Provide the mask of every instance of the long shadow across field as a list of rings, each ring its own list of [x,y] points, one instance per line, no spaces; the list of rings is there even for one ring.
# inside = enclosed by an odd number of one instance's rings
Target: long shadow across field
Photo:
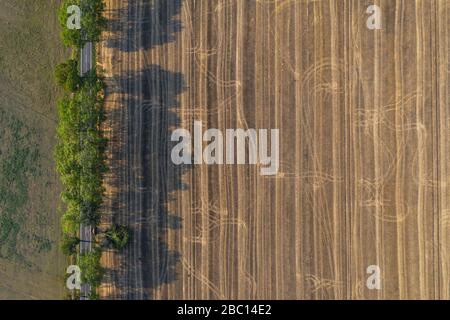
[[[129,2],[127,8],[111,12],[112,17],[109,21],[109,30],[114,34],[106,40],[106,46],[110,48],[117,48],[129,52],[133,52],[142,49],[146,50],[156,46],[165,44],[176,40],[176,34],[182,30],[182,25],[180,20],[176,17],[180,14],[182,6],[182,0],[134,0]],[[138,28],[142,31],[141,36],[135,39],[134,34]]]
[[[180,259],[180,253],[169,249],[165,240],[168,229],[181,229],[182,222],[175,212],[169,212],[168,206],[171,194],[178,190],[183,190],[189,187],[182,182],[182,176],[189,167],[185,166],[176,166],[172,163],[170,155],[174,144],[170,140],[172,131],[179,127],[179,119],[176,112],[179,107],[178,97],[186,88],[183,74],[165,70],[157,65],[146,65],[140,70],[129,72],[122,72],[109,79],[105,79],[107,100],[110,94],[119,99],[120,110],[113,110],[110,121],[114,132],[111,143],[112,151],[110,182],[111,189],[115,191],[110,199],[113,222],[126,225],[130,228],[134,237],[127,248],[119,256],[120,268],[109,273],[105,280],[114,283],[120,293],[112,298],[129,299],[151,299],[153,289],[176,280],[176,268]],[[124,52],[132,52],[149,49],[175,40],[177,32],[181,30],[181,22],[174,17],[181,12],[182,0],[133,0],[123,9],[108,13],[113,17],[109,20],[108,29],[111,33],[105,41],[107,47]]]
[[[182,182],[182,176],[189,167],[173,165],[170,157],[172,148],[176,142],[170,142],[171,132],[179,126],[179,119],[175,111],[178,107],[177,97],[185,88],[183,75],[164,70],[158,66],[154,65],[141,71],[122,74],[120,78],[106,79],[107,87],[107,94],[117,93],[121,98],[120,105],[127,108],[127,118],[116,130],[127,129],[119,140],[124,143],[112,143],[116,157],[112,162],[114,166],[111,168],[114,179],[109,183],[115,192],[112,201],[113,219],[114,223],[127,225],[138,239],[131,239],[131,246],[125,249],[119,273],[114,281],[123,290],[124,298],[133,299],[141,297],[150,299],[151,289],[176,279],[176,266],[180,258],[180,253],[168,249],[163,237],[168,229],[181,229],[182,222],[176,214],[168,211],[168,204],[172,193],[178,190],[184,190],[189,187]],[[139,266],[142,271],[139,275]],[[141,79],[140,83],[135,81]]]

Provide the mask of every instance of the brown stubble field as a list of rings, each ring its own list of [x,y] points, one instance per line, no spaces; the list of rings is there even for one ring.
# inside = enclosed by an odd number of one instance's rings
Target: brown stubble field
[[[123,253],[107,252],[102,259],[108,270],[100,292],[104,299],[449,299],[450,200],[449,89],[449,2],[445,0],[316,0],[175,0],[131,1],[107,0],[109,27],[99,51],[99,65],[104,69],[108,86],[107,99],[110,173],[107,178],[104,228],[113,222],[129,225],[132,231],[132,243]],[[201,120],[206,128],[233,128],[280,129],[280,168],[278,176],[262,177],[257,166],[232,165],[175,167],[170,161],[170,133],[177,128],[192,129],[195,120]],[[383,30],[368,30],[366,8],[374,3],[381,7]],[[382,290],[368,290],[366,268],[371,265],[379,265],[382,278]]]

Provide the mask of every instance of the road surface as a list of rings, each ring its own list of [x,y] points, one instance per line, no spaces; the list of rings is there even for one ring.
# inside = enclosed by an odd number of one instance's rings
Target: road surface
[[[93,231],[92,227],[81,224],[80,227],[80,254],[86,253],[92,251],[92,239]],[[80,63],[80,71],[81,75],[85,74],[92,69],[93,60],[92,57],[92,43],[88,42],[81,50]],[[90,286],[86,284],[82,284],[81,289],[80,300],[87,300],[90,292]]]

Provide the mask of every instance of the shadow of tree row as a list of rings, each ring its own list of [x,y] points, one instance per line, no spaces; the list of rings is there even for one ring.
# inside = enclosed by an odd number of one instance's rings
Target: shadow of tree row
[[[155,46],[162,45],[176,40],[176,34],[182,30],[182,26],[181,21],[176,17],[180,14],[182,6],[182,0],[135,0],[129,2],[128,6],[123,9],[111,11],[110,13],[112,17],[109,21],[109,25],[108,30],[112,32],[112,36],[106,40],[106,47],[113,48],[130,52],[149,49]],[[136,30],[141,30],[140,36],[136,34]]]
[[[113,283],[119,290],[119,299],[151,299],[153,289],[176,280],[176,268],[180,259],[180,253],[169,249],[164,239],[168,229],[181,229],[182,222],[175,212],[169,212],[168,205],[174,192],[189,188],[182,180],[182,176],[190,168],[186,166],[177,166],[172,163],[170,155],[174,143],[170,141],[172,131],[179,127],[180,120],[176,112],[179,108],[178,97],[186,88],[184,77],[181,73],[167,71],[157,65],[150,65],[141,70],[122,73],[111,78],[106,78],[106,97],[113,95],[119,108],[109,114],[113,134],[110,143],[112,149],[109,184],[114,191],[109,203],[114,223],[127,225],[131,229],[132,238],[129,245],[119,256],[121,263],[118,270],[111,271],[105,281]],[[181,0],[131,0],[126,8],[111,13],[113,17],[109,22],[108,28],[112,35],[105,39],[107,47],[129,52],[144,49],[170,42],[175,40],[175,34],[181,30],[181,22],[174,17],[181,11]]]
[[[130,245],[124,252],[124,258],[116,281],[124,292],[124,299],[137,299],[142,294],[145,299],[150,298],[151,289],[176,279],[175,269],[180,257],[179,253],[168,249],[164,239],[167,229],[180,229],[182,225],[180,218],[174,213],[168,212],[168,203],[171,199],[169,195],[178,190],[185,190],[189,187],[181,180],[189,166],[177,166],[172,163],[170,155],[174,142],[169,141],[172,131],[179,126],[179,119],[176,113],[178,106],[177,96],[185,89],[183,76],[179,73],[170,72],[154,65],[140,71],[121,74],[120,78],[105,79],[107,86],[106,95],[116,93],[120,97],[119,104],[122,108],[126,108],[126,117],[121,117],[122,121],[116,121],[114,132],[121,132],[112,143],[114,157],[111,162],[115,165],[111,168],[113,179],[109,183],[116,192],[112,200],[115,223],[127,225],[135,236]],[[137,264],[141,265],[142,275],[138,274]]]

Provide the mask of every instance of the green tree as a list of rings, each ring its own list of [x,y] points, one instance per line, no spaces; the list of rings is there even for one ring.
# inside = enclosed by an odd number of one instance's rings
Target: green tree
[[[79,209],[76,203],[77,202],[69,202],[67,205],[67,210],[65,214],[63,215],[62,220],[62,227],[63,233],[68,234],[75,234],[79,231],[80,221],[80,216]]]
[[[66,62],[64,62],[56,66],[55,71],[55,76],[57,83],[61,86],[66,90],[70,92],[74,92],[78,90],[83,82],[79,74],[78,61],[71,59]]]
[[[100,298],[100,297],[97,291],[97,287],[91,287],[91,289],[88,297],[90,301],[91,300],[99,300]]]
[[[103,16],[103,12],[105,8],[104,0],[88,0],[83,2],[81,7],[83,14],[81,17],[81,24],[84,36],[87,41],[96,42],[100,40],[101,33],[106,29],[107,23],[106,19]]]
[[[80,240],[78,237],[74,236],[64,235],[61,241],[61,249],[63,253],[64,254],[68,256],[75,254],[76,252],[77,247],[80,242]]]
[[[80,48],[84,45],[85,41],[83,40],[82,33],[80,29],[67,29],[67,22],[69,15],[67,12],[67,8],[72,5],[76,5],[80,7],[81,1],[79,0],[64,0],[58,10],[58,20],[60,24],[63,29],[61,35],[64,45],[68,46],[72,46]]]
[[[63,44],[68,47],[73,47],[82,48],[86,41],[82,39],[82,37],[81,30],[71,30],[66,28],[61,32],[61,36]]]
[[[78,265],[81,270],[81,279],[83,283],[87,283],[94,287],[98,287],[101,283],[102,278],[104,274],[104,270],[101,265],[100,261],[102,253],[100,249],[95,249],[95,250],[87,253],[81,254],[79,258]]]
[[[55,151],[56,166],[64,187],[61,197],[70,209],[63,219],[64,230],[72,230],[75,222],[96,226],[100,220],[99,210],[101,206],[104,194],[103,177],[107,170],[105,150],[107,143],[100,126],[105,119],[103,108],[103,94],[104,84],[97,76],[94,70],[83,77],[79,90],[69,97],[62,98],[58,104],[59,123],[57,130],[57,134],[59,141]],[[65,77],[60,76],[61,83]]]
[[[129,241],[130,235],[129,229],[125,226],[121,225],[114,225],[112,228],[107,231],[106,230],[105,236],[115,249],[121,250],[122,249],[127,245]]]

